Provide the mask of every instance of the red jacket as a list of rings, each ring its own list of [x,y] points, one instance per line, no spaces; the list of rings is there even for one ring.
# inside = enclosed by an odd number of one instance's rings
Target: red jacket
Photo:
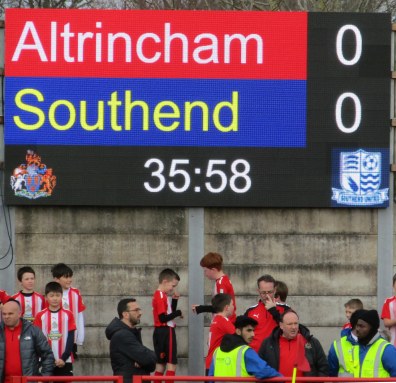
[[[258,303],[251,307],[244,314],[256,320],[258,324],[255,328],[255,335],[252,341],[249,345],[252,349],[253,348],[257,353],[260,348],[261,344],[265,338],[269,337],[274,329],[278,326],[279,320],[279,316],[290,306],[284,305],[277,305],[269,311],[266,309],[264,304],[260,299]]]

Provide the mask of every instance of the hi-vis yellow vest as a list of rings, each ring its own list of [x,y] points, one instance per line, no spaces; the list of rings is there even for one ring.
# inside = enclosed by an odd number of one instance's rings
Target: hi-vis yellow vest
[[[246,369],[244,355],[247,350],[250,346],[243,345],[229,352],[224,352],[219,348],[215,349],[213,356],[214,372],[214,376],[222,376],[243,377],[247,377],[251,376]]]
[[[347,336],[345,336],[338,340],[339,341],[334,341],[334,347],[336,354],[338,358],[339,364],[338,377],[354,377],[354,347],[352,343],[347,340]]]
[[[359,354],[359,345],[354,346],[354,377],[390,377],[390,375],[384,368],[382,364],[382,356],[386,346],[390,343],[381,338],[379,338],[369,349],[363,361],[363,365],[360,365]]]

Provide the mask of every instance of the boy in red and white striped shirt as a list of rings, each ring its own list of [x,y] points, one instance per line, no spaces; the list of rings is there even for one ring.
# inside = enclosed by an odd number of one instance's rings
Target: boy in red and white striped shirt
[[[29,266],[25,266],[18,269],[17,274],[18,281],[20,282],[22,289],[11,297],[16,300],[20,303],[22,311],[22,317],[27,320],[33,322],[37,313],[44,309],[45,305],[44,296],[34,291],[35,281],[35,272],[33,268]]]
[[[74,358],[77,359],[77,345],[83,345],[85,334],[84,316],[83,313],[86,308],[83,301],[80,291],[76,288],[72,287],[73,270],[67,265],[63,263],[58,263],[51,268],[51,269],[54,280],[60,284],[63,290],[62,301],[62,307],[69,310],[73,313],[75,321],[77,327],[75,335],[73,351]]]
[[[49,282],[45,288],[45,296],[48,307],[37,314],[33,324],[41,329],[44,334],[47,338],[55,357],[55,368],[53,374],[55,376],[73,376],[72,361],[72,355],[76,326],[72,312],[62,308],[62,286],[56,282]]]

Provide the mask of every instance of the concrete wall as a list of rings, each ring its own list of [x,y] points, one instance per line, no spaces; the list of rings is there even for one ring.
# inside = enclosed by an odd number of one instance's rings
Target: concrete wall
[[[80,352],[81,358],[74,367],[77,374],[112,374],[108,356],[108,343],[104,335],[104,328],[116,314],[116,304],[120,298],[131,295],[138,298],[143,309],[143,338],[146,345],[152,346],[151,296],[157,285],[157,275],[163,267],[173,267],[181,276],[180,291],[182,295],[179,305],[186,315],[189,309],[188,296],[188,209],[170,208],[24,207],[16,209],[16,266],[31,265],[36,269],[38,290],[42,290],[46,282],[51,280],[50,266],[60,261],[69,264],[75,272],[74,285],[81,289],[86,305],[86,341]],[[367,308],[377,308],[377,210],[317,209],[205,209],[205,251],[219,251],[225,257],[225,270],[231,277],[237,296],[238,314],[257,301],[256,279],[264,273],[269,273],[288,284],[290,292],[288,302],[300,315],[301,320],[322,343],[326,352],[345,321],[343,304],[352,297],[360,297]],[[179,374],[187,373],[188,343],[187,319],[179,319],[177,330],[179,350]],[[212,283],[205,282],[206,301],[211,298]],[[209,317],[204,323],[209,324]]]
[[[154,209],[53,207],[33,208],[16,208],[16,249],[17,267],[24,265],[32,265],[36,271],[38,289],[42,291],[46,283],[52,279],[50,270],[52,265],[59,262],[64,262],[71,266],[74,272],[73,284],[81,290],[86,306],[86,342],[80,353],[82,359],[75,364],[75,372],[81,374],[112,374],[108,355],[108,342],[104,335],[105,326],[116,316],[116,305],[121,297],[132,296],[138,298],[143,309],[143,337],[146,345],[152,346],[151,336],[152,332],[151,296],[158,284],[158,272],[165,267],[173,267],[181,276],[180,291],[182,295],[180,306],[186,308],[185,299],[187,292],[187,229],[184,209]],[[181,359],[181,367],[185,365],[187,353],[187,331],[186,322],[179,321],[179,352]]]

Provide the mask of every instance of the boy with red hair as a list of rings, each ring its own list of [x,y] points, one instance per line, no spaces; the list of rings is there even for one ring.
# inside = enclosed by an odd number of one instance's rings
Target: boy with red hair
[[[206,277],[210,280],[214,280],[215,282],[213,296],[220,293],[229,294],[232,298],[234,309],[234,314],[229,318],[234,324],[236,317],[236,308],[235,295],[233,287],[231,282],[228,276],[223,271],[223,257],[218,253],[213,252],[209,252],[200,260],[200,265],[203,269],[205,277]],[[197,314],[204,312],[209,312],[214,313],[212,305],[200,305],[194,304],[192,307],[193,312]]]

